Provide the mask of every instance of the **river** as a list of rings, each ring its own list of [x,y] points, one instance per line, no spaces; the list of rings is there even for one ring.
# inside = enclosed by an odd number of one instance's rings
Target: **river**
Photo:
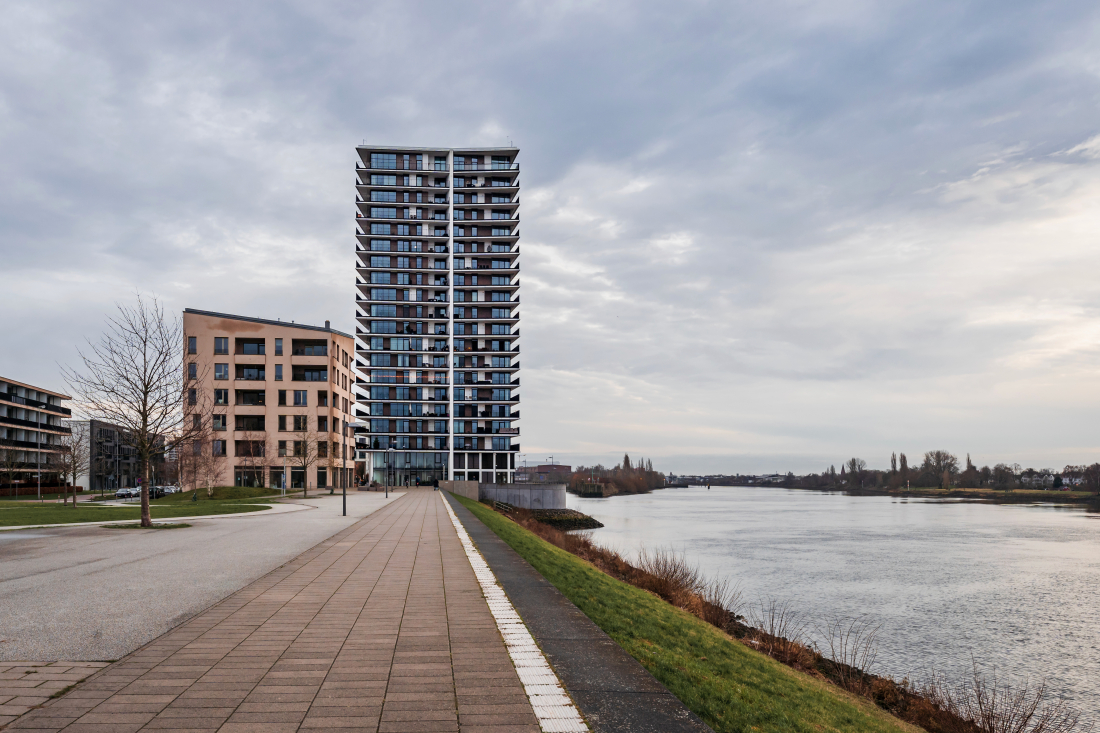
[[[998,675],[1042,677],[1053,694],[1065,697],[1093,723],[1100,723],[1100,515],[1080,508],[1052,505],[1011,505],[889,497],[855,497],[839,493],[753,487],[695,487],[597,499],[568,496],[568,506],[595,517],[607,526],[592,533],[596,541],[631,555],[641,548],[669,547],[682,552],[710,576],[727,575],[738,581],[748,602],[773,598],[790,602],[811,620],[864,614],[882,625],[875,673],[919,679],[932,669],[954,678],[969,674],[972,658],[988,671],[995,667]]]

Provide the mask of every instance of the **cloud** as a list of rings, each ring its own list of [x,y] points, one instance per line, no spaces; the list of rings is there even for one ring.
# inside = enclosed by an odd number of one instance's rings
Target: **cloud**
[[[816,470],[856,454],[883,466],[891,451],[946,446],[986,463],[1003,459],[1044,465],[1100,460],[1091,427],[1100,396],[1096,386],[1099,138],[1091,105],[1100,85],[1095,4],[790,2],[777,4],[541,3],[483,6],[279,2],[142,7],[108,2],[9,3],[0,37],[0,244],[6,274],[0,305],[10,317],[0,374],[60,387],[57,363],[71,363],[83,335],[98,333],[106,311],[138,289],[158,293],[171,308],[196,307],[353,327],[353,146],[363,140],[408,145],[517,144],[522,148],[523,449],[572,461],[617,460],[624,450],[651,455],[667,470]]]

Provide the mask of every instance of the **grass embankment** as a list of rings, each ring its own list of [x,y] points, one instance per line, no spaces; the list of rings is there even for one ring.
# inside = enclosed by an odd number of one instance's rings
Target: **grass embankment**
[[[707,623],[642,590],[612,578],[581,559],[545,541],[488,508],[462,497],[455,497],[506,542],[715,731],[874,732],[920,731],[872,705],[827,683],[791,669],[743,645]]]
[[[120,521],[140,519],[140,502],[125,506],[107,506],[81,502],[75,508],[70,505],[58,504],[29,504],[0,506],[0,527],[108,521]],[[184,495],[175,494],[150,502],[151,517],[155,520],[195,516],[204,516],[262,511],[269,508],[269,504],[245,497],[238,498],[208,499],[200,493],[199,500],[192,502],[188,493],[185,500],[176,498]]]

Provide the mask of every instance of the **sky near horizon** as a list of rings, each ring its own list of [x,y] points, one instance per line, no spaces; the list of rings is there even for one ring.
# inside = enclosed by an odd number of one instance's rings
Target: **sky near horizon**
[[[1100,461],[1100,6],[1089,2],[833,2],[214,3],[8,2],[0,29],[0,308],[5,313],[0,375],[57,390],[84,337],[96,338],[115,303],[154,293],[173,311],[196,308],[354,329],[354,145],[362,143],[420,146],[515,145],[521,148],[522,446],[529,462],[616,463],[626,450],[672,472],[816,472],[856,455],[883,469],[894,450],[914,456],[941,447],[982,465],[1005,461],[1040,468]]]

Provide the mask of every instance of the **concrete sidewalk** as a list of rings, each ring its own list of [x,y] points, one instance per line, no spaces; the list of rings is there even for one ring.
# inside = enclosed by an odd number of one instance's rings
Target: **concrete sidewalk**
[[[439,493],[427,489],[413,489],[400,499],[337,534],[78,685],[75,689],[16,720],[9,728],[76,732],[157,730],[220,731],[227,733],[298,731],[319,728],[368,731],[539,731],[536,717]]]

